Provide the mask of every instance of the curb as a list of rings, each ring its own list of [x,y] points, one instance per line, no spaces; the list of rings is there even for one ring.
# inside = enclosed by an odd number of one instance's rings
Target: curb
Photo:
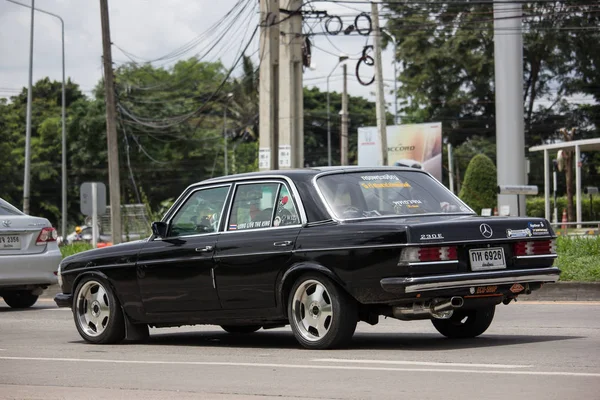
[[[522,294],[518,298],[519,301],[600,301],[600,282],[559,282],[546,284],[540,289],[533,292],[529,295]],[[40,298],[53,299],[56,294],[60,292],[60,287],[57,285],[53,285],[44,291]]]
[[[529,295],[520,295],[517,300],[524,301],[600,301],[600,282],[559,282],[555,283],[546,284],[540,289],[533,292]]]

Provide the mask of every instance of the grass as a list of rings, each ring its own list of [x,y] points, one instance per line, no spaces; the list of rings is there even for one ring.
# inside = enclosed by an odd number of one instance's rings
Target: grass
[[[558,258],[555,264],[562,270],[560,280],[563,281],[595,282],[600,281],[600,236],[592,237],[557,237],[557,248]]]
[[[558,258],[555,264],[562,270],[560,281],[600,282],[600,236],[590,237],[564,237],[562,236],[557,238],[557,248]],[[64,257],[84,251],[92,249],[92,245],[87,243],[77,243],[61,247],[62,256]]]
[[[88,250],[93,249],[92,245],[88,243],[76,243],[72,244],[63,246],[60,247],[61,253],[63,257],[64,258],[71,255]]]

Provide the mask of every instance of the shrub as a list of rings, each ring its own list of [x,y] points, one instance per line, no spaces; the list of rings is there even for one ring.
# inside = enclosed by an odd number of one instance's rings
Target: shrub
[[[588,195],[582,195],[582,221],[597,221],[600,217],[600,200],[599,196],[593,196],[592,200],[593,210],[593,216],[590,211],[590,200]],[[545,217],[545,211],[544,196],[527,197],[527,210],[526,212],[527,216],[536,217]],[[559,223],[562,219],[562,211],[567,208],[567,200],[566,195],[562,197],[557,197],[558,219]],[[554,205],[552,196],[550,202],[551,213],[553,213],[553,209]]]
[[[482,208],[494,208],[497,204],[497,174],[495,165],[490,158],[483,154],[479,154],[472,158],[467,168],[459,196],[467,204],[476,212],[480,215]]]
[[[63,258],[80,252],[89,250],[94,248],[93,247],[91,243],[84,242],[80,242],[82,243],[74,243],[69,245],[61,246],[60,248]]]

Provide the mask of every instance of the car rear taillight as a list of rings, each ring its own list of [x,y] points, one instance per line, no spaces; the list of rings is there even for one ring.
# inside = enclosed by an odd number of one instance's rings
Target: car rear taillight
[[[542,240],[540,241],[528,241],[518,242],[513,245],[513,254],[516,256],[539,255],[554,254],[556,253],[556,245],[554,240]]]
[[[443,247],[417,247],[407,248],[403,250],[400,260],[402,262],[426,262],[445,261],[458,260],[457,247],[453,246],[445,246]]]
[[[55,228],[51,227],[46,227],[41,229],[41,231],[36,241],[36,245],[43,245],[49,242],[52,242],[57,240],[57,232]]]

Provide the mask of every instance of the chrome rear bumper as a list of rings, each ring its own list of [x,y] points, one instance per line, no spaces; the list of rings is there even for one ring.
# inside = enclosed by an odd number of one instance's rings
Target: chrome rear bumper
[[[509,270],[491,271],[471,273],[438,275],[419,277],[399,277],[385,278],[380,281],[381,286],[386,292],[397,293],[410,293],[470,287],[472,286],[495,285],[522,283],[553,283],[559,280],[560,270],[556,267],[549,267],[547,268],[541,268],[514,270]]]

